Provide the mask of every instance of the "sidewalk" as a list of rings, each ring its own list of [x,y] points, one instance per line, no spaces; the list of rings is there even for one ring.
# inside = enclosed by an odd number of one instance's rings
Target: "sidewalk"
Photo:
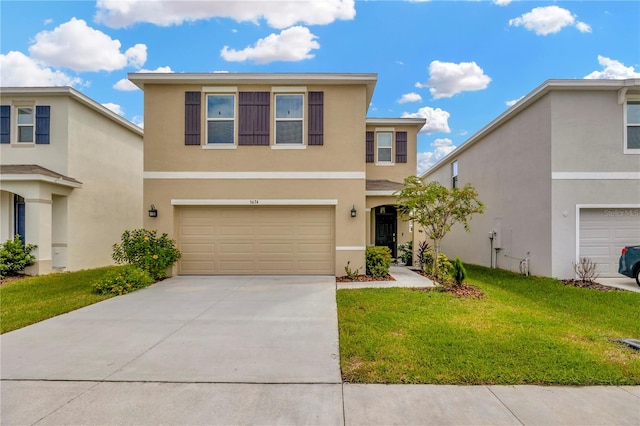
[[[404,287],[415,287],[420,288],[437,286],[431,280],[413,271],[408,267],[404,266],[392,265],[390,268],[390,274],[396,281],[379,281],[357,282],[337,282],[337,289],[379,288]]]

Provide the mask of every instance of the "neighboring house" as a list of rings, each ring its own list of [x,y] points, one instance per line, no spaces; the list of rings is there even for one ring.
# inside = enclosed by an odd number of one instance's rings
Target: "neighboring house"
[[[438,181],[448,187],[470,183],[477,189],[480,200],[486,204],[485,214],[472,217],[470,235],[458,226],[443,240],[442,249],[449,256],[459,256],[467,262],[517,271],[528,262],[531,274],[561,278],[574,278],[573,264],[583,256],[597,262],[601,277],[617,276],[617,263],[621,248],[626,244],[640,244],[640,79],[624,80],[550,80],[541,85],[422,175],[426,181]]]
[[[174,272],[181,274],[345,274],[345,266],[364,269],[365,246],[374,244],[389,245],[395,252],[397,244],[411,239],[409,226],[396,217],[393,194],[406,176],[416,173],[416,134],[425,123],[423,119],[367,119],[366,115],[377,79],[376,74],[238,74],[232,73],[182,74],[129,73],[130,81],[144,90],[145,129],[144,142],[144,205],[158,215],[145,218],[144,227],[167,233],[177,241],[182,257]]]
[[[27,243],[37,245],[35,265],[27,269],[28,274],[46,274],[53,270],[68,271],[111,265],[112,244],[119,242],[121,234],[125,229],[142,227],[142,173],[143,149],[141,129],[70,87],[51,87],[46,88],[0,88],[0,240],[4,242],[19,233]]]

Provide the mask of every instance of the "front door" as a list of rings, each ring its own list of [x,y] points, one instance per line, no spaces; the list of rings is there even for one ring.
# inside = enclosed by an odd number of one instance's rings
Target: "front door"
[[[375,209],[375,246],[386,246],[390,248],[393,258],[397,257],[396,245],[397,223],[397,217],[396,208],[393,206],[380,206]]]

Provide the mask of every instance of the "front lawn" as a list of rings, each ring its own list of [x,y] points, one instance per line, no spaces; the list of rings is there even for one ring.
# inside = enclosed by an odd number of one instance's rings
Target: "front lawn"
[[[64,273],[55,273],[47,275],[25,278],[5,283],[0,286],[0,333],[11,331],[109,298],[112,295],[98,295],[93,292],[93,284],[108,272],[123,267],[119,266],[114,266],[95,269]]]
[[[640,385],[640,352],[618,342],[622,338],[640,338],[640,293],[618,291],[606,292],[568,286],[554,279],[522,276],[503,271],[468,265],[468,283],[478,287],[485,295],[482,299],[458,298],[450,293],[409,289],[379,289],[337,290],[342,375],[345,381],[355,383],[502,384],[591,385]]]

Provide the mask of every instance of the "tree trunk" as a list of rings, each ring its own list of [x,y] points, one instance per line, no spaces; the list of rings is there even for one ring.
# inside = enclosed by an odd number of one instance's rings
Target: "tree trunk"
[[[432,270],[432,276],[436,279],[438,279],[437,270],[438,272],[438,265],[440,249],[440,239],[434,239],[434,258]]]

